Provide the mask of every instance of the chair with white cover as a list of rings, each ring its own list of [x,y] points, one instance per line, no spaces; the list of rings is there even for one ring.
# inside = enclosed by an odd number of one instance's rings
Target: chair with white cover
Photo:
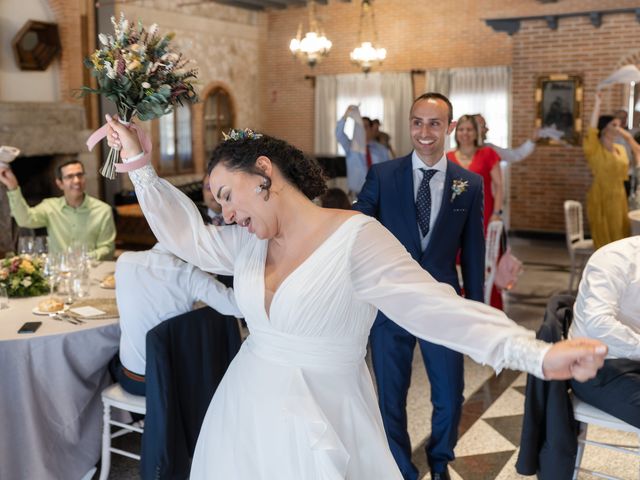
[[[575,419],[580,423],[580,432],[578,438],[578,447],[574,472],[572,480],[576,480],[579,473],[582,472],[601,478],[617,480],[623,479],[599,472],[580,467],[586,445],[592,445],[635,456],[640,458],[640,447],[636,445],[631,446],[619,445],[591,440],[587,440],[587,431],[589,425],[594,425],[602,427],[635,434],[640,442],[640,429],[606,413],[595,407],[579,399],[573,394],[572,399],[574,415]]]
[[[573,291],[574,278],[578,275],[578,281],[585,263],[588,258],[594,251],[594,247],[593,240],[584,238],[583,215],[582,204],[574,200],[566,200],[564,204],[565,228],[567,246],[570,258],[570,268],[569,291]],[[578,256],[580,261],[578,264]]]
[[[503,222],[499,220],[493,220],[489,225],[487,229],[485,255],[485,273],[484,296],[484,303],[490,305],[491,294],[495,279],[497,267],[497,263],[500,252],[501,238],[503,231]]]
[[[102,399],[104,411],[103,416],[103,426],[101,470],[99,480],[105,480],[109,477],[111,454],[112,452],[120,455],[126,456],[133,459],[140,460],[140,455],[120,449],[111,446],[111,440],[118,437],[132,432],[143,433],[143,428],[136,423],[128,424],[113,419],[111,409],[113,407],[126,411],[143,415],[146,414],[146,408],[145,397],[131,394],[125,391],[119,383],[115,383],[102,391]],[[111,434],[111,426],[113,425],[121,428]]]

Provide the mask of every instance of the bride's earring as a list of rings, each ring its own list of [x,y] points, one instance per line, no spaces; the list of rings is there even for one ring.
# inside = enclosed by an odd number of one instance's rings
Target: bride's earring
[[[263,185],[258,185],[255,189],[255,193],[258,194],[259,194],[263,191],[264,187]]]

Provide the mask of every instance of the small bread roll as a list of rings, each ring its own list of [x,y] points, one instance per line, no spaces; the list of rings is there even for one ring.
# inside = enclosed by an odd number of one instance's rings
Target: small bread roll
[[[108,275],[102,280],[102,284],[101,284],[103,288],[111,288],[111,289],[115,288],[115,276],[113,275]]]
[[[42,301],[38,304],[38,310],[45,312],[55,312],[60,311],[64,309],[64,303],[58,299],[52,297],[46,299]]]

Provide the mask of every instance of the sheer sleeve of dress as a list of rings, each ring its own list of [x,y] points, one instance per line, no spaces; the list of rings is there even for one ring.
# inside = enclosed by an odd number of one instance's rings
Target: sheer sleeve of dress
[[[249,234],[243,228],[233,225],[218,227],[205,225],[195,204],[185,195],[167,181],[158,177],[152,166],[148,165],[128,173],[134,185],[137,197],[146,219],[158,241],[174,254],[189,263],[209,272],[227,275],[233,275],[235,257],[249,239]]]
[[[535,339],[535,333],[517,325],[502,312],[479,302],[467,300],[457,295],[452,287],[436,281],[413,259],[395,237],[378,222],[372,219],[362,224],[351,245],[350,266],[351,281],[357,297],[373,305],[395,322],[417,337],[439,344],[468,355],[477,362],[490,365],[498,372],[504,368],[522,370],[544,379],[542,361],[550,345]]]

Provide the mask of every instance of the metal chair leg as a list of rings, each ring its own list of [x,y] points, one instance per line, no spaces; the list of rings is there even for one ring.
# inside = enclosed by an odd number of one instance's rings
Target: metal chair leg
[[[580,470],[580,467],[584,452],[585,446],[584,440],[586,440],[588,425],[584,423],[580,422],[580,431],[578,437],[578,441],[576,459],[572,480],[577,480],[578,474]]]
[[[101,470],[99,480],[107,480],[108,478],[110,469],[111,443],[110,405],[104,402],[103,422],[102,445]]]

